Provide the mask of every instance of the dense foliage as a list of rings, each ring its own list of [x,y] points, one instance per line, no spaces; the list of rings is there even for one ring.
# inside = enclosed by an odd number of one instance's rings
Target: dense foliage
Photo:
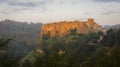
[[[10,53],[8,49],[8,45],[7,44],[12,40],[8,38],[9,39],[0,38],[0,67],[14,67],[18,66],[17,63],[20,62],[15,59],[13,59],[9,56],[12,55],[14,55]]]

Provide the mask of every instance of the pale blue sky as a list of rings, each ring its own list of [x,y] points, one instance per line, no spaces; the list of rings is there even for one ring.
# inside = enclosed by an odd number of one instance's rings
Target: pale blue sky
[[[67,21],[78,20],[83,20],[83,21],[88,19],[89,18],[94,18],[96,22],[100,24],[101,25],[111,25],[120,24],[120,0],[0,0],[0,20],[8,19],[17,20],[15,21],[19,21],[36,22],[34,23],[39,22],[46,23],[58,21],[62,21],[67,20]]]

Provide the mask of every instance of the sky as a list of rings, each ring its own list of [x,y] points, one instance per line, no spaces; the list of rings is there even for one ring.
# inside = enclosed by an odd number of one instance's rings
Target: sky
[[[79,20],[84,21],[88,19],[89,18],[94,18],[96,22],[100,24],[101,25],[111,25],[120,24],[120,0],[0,0],[0,20],[8,19],[25,22],[32,22],[36,23],[40,22],[44,23],[48,23],[62,21],[68,21]]]

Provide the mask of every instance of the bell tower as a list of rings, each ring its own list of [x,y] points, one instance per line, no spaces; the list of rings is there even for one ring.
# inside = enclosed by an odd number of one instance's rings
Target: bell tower
[[[94,21],[94,19],[93,18],[89,18],[87,22],[89,22],[93,23]]]

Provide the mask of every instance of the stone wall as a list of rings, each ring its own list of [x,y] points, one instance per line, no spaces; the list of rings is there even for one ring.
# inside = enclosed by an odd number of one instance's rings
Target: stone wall
[[[71,22],[64,21],[51,23],[45,24],[43,24],[41,33],[41,37],[43,40],[45,36],[48,35],[51,37],[56,36],[62,36],[70,33],[70,30],[74,29],[78,29],[77,30],[78,35],[80,33],[81,34],[85,34],[89,32],[98,32],[100,30],[100,26],[93,20],[95,19],[89,19],[86,21],[69,21]]]

